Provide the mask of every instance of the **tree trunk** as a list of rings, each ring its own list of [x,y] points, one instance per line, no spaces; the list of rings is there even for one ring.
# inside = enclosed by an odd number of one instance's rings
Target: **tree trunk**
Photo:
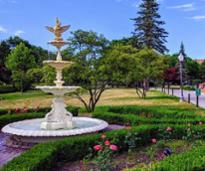
[[[144,79],[143,84],[144,89],[147,91],[149,90],[149,80],[148,79]]]

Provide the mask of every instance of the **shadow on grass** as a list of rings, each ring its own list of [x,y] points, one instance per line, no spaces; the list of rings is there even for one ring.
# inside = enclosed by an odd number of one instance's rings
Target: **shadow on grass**
[[[170,100],[177,100],[180,98],[173,96],[153,96],[149,97],[149,96],[144,99],[146,100],[165,100],[163,99]]]

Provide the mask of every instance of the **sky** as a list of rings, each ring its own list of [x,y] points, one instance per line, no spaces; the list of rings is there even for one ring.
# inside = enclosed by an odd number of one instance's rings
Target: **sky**
[[[74,31],[78,29],[91,30],[104,35],[108,40],[119,39],[130,36],[134,28],[131,19],[137,16],[138,7],[141,1],[139,0],[0,0],[0,40],[3,40],[11,36],[17,35],[27,40],[31,43],[49,50],[52,48],[47,45],[47,42],[53,39],[53,35],[47,31],[46,32],[45,26],[51,26],[55,25],[55,18],[58,17],[61,21],[63,25],[71,25],[70,31]],[[187,55],[193,58],[201,59],[205,58],[205,0],[157,0],[160,4],[160,13],[163,19],[166,23],[165,28],[169,33],[167,46],[170,51],[170,54],[178,52],[182,41],[184,43]],[[63,38],[68,38],[71,32],[66,32]]]

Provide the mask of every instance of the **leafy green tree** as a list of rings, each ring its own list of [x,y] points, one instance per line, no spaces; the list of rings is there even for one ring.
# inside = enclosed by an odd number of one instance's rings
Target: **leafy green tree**
[[[147,86],[150,86],[146,84],[150,82],[148,80],[156,81],[157,80],[162,80],[164,72],[168,66],[167,65],[167,61],[165,57],[158,54],[155,50],[151,50],[147,48],[140,50],[137,55],[137,56],[139,59],[141,66],[144,66],[141,68],[141,72],[136,72],[136,74],[135,74],[137,78],[136,80],[142,79],[141,80],[141,85],[143,92],[141,93],[143,98],[147,97],[146,96],[146,91],[148,90]]]
[[[75,63],[72,67],[64,71],[64,77],[67,84],[72,85],[77,85],[82,87],[82,89],[74,93],[77,98],[83,103],[88,112],[92,112],[94,109],[102,94],[106,89],[108,84],[108,80],[104,72],[100,62],[99,58],[102,57],[104,48],[108,45],[108,40],[103,36],[91,31],[90,32],[81,30],[76,31],[71,33],[73,35],[69,38],[70,44],[70,48],[68,49],[73,49],[73,56]],[[86,91],[89,96],[88,100],[82,96]]]
[[[0,44],[0,74],[1,72],[0,77],[0,81],[1,81],[8,84],[11,83],[11,75],[10,71],[6,68],[5,64],[6,60],[6,58],[9,54],[10,52],[10,48],[6,41],[2,41]]]
[[[113,86],[125,86],[127,87],[132,84],[133,80],[133,72],[138,72],[141,66],[140,63],[139,59],[137,59],[137,56],[136,56],[138,52],[136,49],[129,45],[117,44],[115,44],[111,46],[105,51],[104,57],[101,59],[103,63],[104,71],[107,73],[105,74],[110,76],[110,84]]]
[[[16,87],[20,89],[21,91],[22,92],[30,86],[30,81],[27,75],[27,72],[28,70],[36,65],[35,60],[35,59],[31,54],[30,50],[22,43],[20,43],[20,44],[16,46],[17,47],[13,49],[7,58],[6,65],[8,69],[12,72],[12,76],[13,82],[14,82]]]
[[[168,51],[168,50],[165,45],[168,34],[162,26],[166,23],[163,21],[161,21],[161,17],[158,11],[159,11],[159,5],[156,0],[142,0],[142,2],[139,7],[138,16],[138,17],[133,19],[135,23],[134,22],[135,29],[133,33],[133,35],[139,44],[134,45],[137,47],[141,46],[146,47],[150,49],[154,49],[162,54]]]

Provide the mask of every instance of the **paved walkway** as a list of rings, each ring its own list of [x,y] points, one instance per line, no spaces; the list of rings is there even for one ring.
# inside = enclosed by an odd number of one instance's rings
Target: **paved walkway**
[[[196,105],[196,98],[195,91],[192,91],[184,90],[184,98],[187,102],[188,100],[188,94],[190,94],[190,101],[191,103]],[[200,97],[199,95],[199,107],[204,108],[205,108],[205,94],[202,93]],[[181,91],[179,90],[174,89],[174,96],[180,97],[181,95]],[[172,94],[172,90],[170,89],[169,93],[170,95]],[[168,90],[166,88],[165,92],[168,94]]]
[[[9,136],[1,132],[0,133],[0,168],[9,161],[18,156],[25,151],[24,149],[20,148],[13,148],[5,146],[5,142],[8,137]]]

